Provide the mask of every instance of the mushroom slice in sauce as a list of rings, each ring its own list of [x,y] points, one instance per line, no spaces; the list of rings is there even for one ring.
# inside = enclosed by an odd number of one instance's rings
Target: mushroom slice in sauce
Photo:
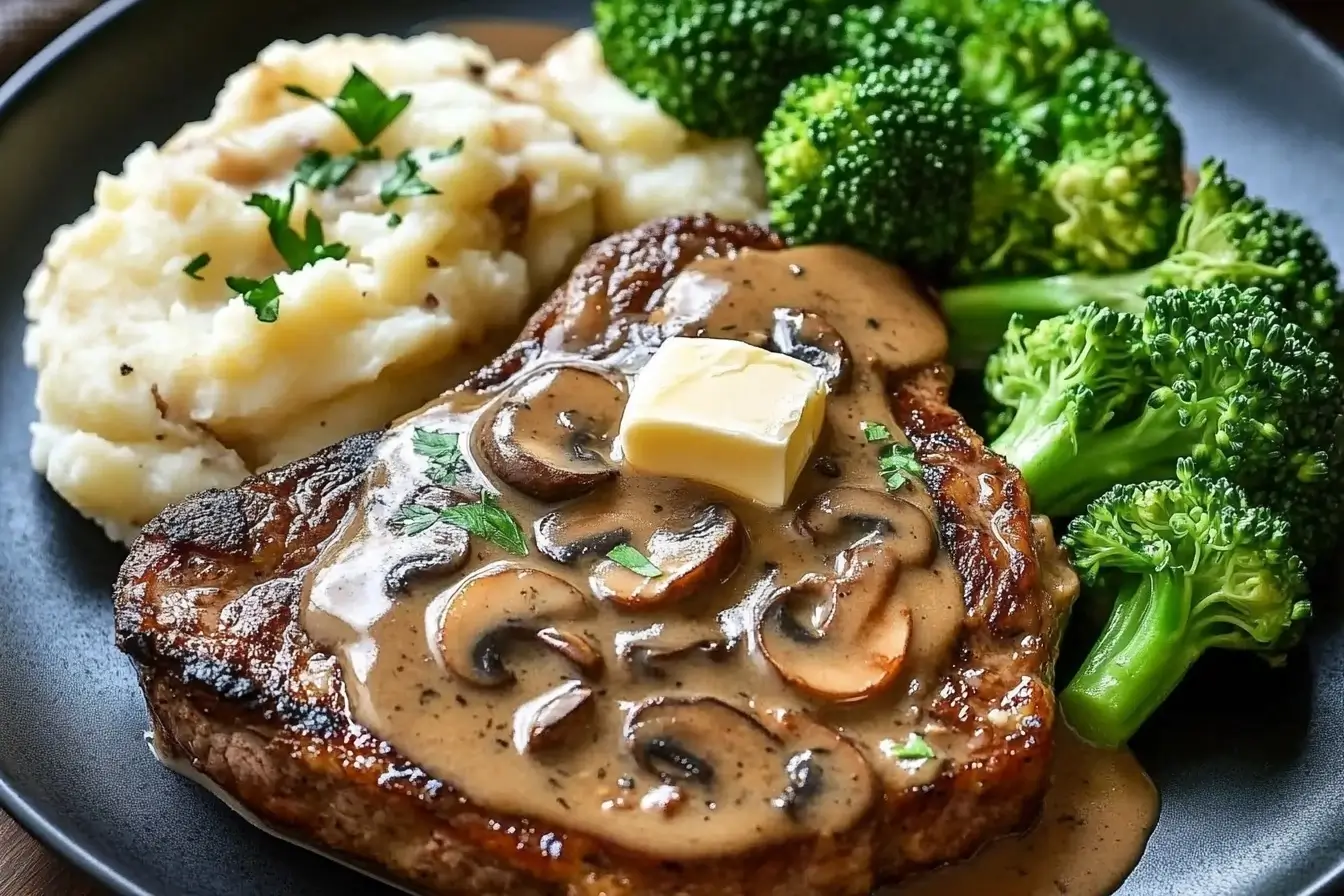
[[[513,719],[513,741],[518,753],[525,754],[554,747],[574,733],[593,717],[594,708],[594,692],[578,680],[571,680],[527,702],[515,711]]]
[[[602,556],[620,544],[629,543],[632,536],[629,528],[601,513],[594,514],[586,513],[579,507],[551,512],[538,519],[534,525],[534,538],[539,551],[545,556],[559,563],[568,565],[588,556]]]
[[[838,572],[824,576],[812,574],[773,592],[757,626],[757,638],[763,655],[787,682],[813,697],[838,702],[854,702],[874,696],[886,688],[901,670],[911,637],[912,615],[909,608],[890,599],[900,573],[900,564],[884,544],[867,544],[849,549],[840,556]]]
[[[484,687],[500,687],[516,680],[505,661],[505,653],[511,642],[531,641],[553,650],[590,676],[600,674],[604,665],[601,651],[586,635],[561,628],[561,624],[588,616],[593,611],[581,593],[562,579],[540,570],[505,562],[491,564],[460,582],[444,601],[435,601],[430,610],[430,632],[444,667],[465,681]]]
[[[828,387],[833,394],[848,390],[851,379],[853,363],[849,349],[840,333],[817,313],[794,308],[776,308],[773,312],[774,321],[771,332],[768,347],[775,351],[802,361],[818,369],[824,374]]]
[[[630,609],[640,609],[661,606],[678,601],[706,586],[720,583],[728,577],[737,566],[745,540],[743,528],[731,511],[722,505],[713,504],[672,521],[652,532],[644,553],[661,574],[653,577],[644,576],[608,559],[603,559],[595,565],[590,576],[590,586],[594,595]]]
[[[413,585],[427,580],[445,577],[457,572],[466,562],[469,544],[469,534],[464,530],[454,526],[438,526],[433,532],[430,543],[414,553],[394,559],[384,578],[384,590],[390,598],[407,593]]]
[[[560,367],[543,370],[524,381],[485,424],[480,446],[494,474],[512,487],[540,501],[553,502],[573,498],[588,492],[618,475],[608,456],[609,444],[617,429],[626,401],[626,395],[611,378],[593,370],[577,367]]]
[[[793,711],[777,710],[758,718],[712,697],[650,699],[630,710],[624,731],[627,748],[640,768],[657,778],[662,786],[696,793],[709,810],[722,814],[744,814],[744,823],[782,815],[790,823],[825,832],[842,830],[861,818],[874,797],[874,779],[870,768],[858,750],[834,732]]]
[[[616,656],[637,674],[655,678],[667,677],[667,665],[697,657],[717,662],[726,659],[735,647],[734,641],[725,635],[720,627],[703,622],[697,623],[686,620],[671,624],[657,623],[641,631],[619,633],[616,639]]]
[[[795,519],[796,528],[820,546],[852,547],[861,544],[883,543],[900,563],[924,565],[931,563],[937,551],[937,539],[932,522],[926,513],[914,505],[891,494],[854,486],[841,486],[824,492],[805,503],[800,509]]]

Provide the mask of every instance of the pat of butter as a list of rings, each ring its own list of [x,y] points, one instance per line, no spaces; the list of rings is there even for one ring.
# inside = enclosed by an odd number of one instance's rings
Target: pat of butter
[[[784,505],[818,438],[825,416],[826,387],[819,371],[802,361],[732,340],[676,337],[666,340],[637,376],[621,421],[619,439],[625,462],[640,472],[702,481],[768,506]]]

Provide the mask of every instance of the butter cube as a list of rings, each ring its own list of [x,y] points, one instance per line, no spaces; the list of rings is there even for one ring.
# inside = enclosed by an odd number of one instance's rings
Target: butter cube
[[[638,374],[621,421],[618,441],[626,463],[639,472],[705,482],[770,507],[784,505],[818,438],[825,416],[826,387],[820,372],[803,361],[732,340],[676,337],[666,340]]]

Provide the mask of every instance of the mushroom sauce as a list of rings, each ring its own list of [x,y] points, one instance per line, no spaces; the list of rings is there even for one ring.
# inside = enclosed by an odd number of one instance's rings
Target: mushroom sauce
[[[648,319],[614,326],[604,347],[554,345],[497,391],[452,393],[393,427],[381,445],[361,502],[309,574],[302,611],[307,631],[340,661],[352,717],[430,772],[483,806],[584,832],[670,860],[720,857],[810,834],[842,831],[862,817],[885,790],[931,782],[967,746],[924,720],[921,707],[938,680],[965,618],[961,581],[937,538],[933,504],[916,475],[885,480],[878,463],[882,449],[906,444],[886,402],[885,378],[890,371],[927,366],[943,357],[947,338],[937,314],[902,273],[848,248],[809,247],[698,261],[670,282],[661,309]],[[822,369],[830,388],[825,426],[787,509],[771,510],[698,483],[640,475],[624,467],[615,435],[633,378],[661,338],[672,334],[740,339],[803,359]],[[607,556],[625,544],[660,572],[649,577]],[[441,520],[445,508],[452,516],[488,538]],[[1140,836],[1128,845],[1130,865],[1142,846]]]

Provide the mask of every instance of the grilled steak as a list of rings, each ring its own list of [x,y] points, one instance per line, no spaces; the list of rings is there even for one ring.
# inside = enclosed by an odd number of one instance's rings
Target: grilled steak
[[[946,403],[951,371],[936,363],[886,372],[892,417],[914,447],[937,519],[938,537],[959,577],[964,607],[948,651],[913,707],[948,755],[907,786],[882,785],[862,815],[842,830],[792,837],[735,854],[681,862],[558,823],[478,804],[352,719],[350,694],[337,659],[314,643],[300,619],[306,575],[359,502],[382,435],[365,434],[225,491],[209,491],[170,508],[143,529],[116,584],[117,641],[138,667],[160,751],[185,759],[263,819],[314,844],[373,864],[414,887],[440,894],[570,894],[576,896],[864,894],[876,883],[967,856],[989,838],[1019,830],[1032,821],[1047,783],[1054,714],[1051,673],[1057,630],[1075,584],[1044,523],[1033,519],[1021,480]],[[464,386],[465,393],[495,390],[545,352],[563,350],[599,360],[636,343],[652,347],[667,333],[657,322],[675,275],[698,260],[783,249],[774,236],[753,226],[699,217],[656,222],[593,246],[565,284],[528,323],[516,345]]]

